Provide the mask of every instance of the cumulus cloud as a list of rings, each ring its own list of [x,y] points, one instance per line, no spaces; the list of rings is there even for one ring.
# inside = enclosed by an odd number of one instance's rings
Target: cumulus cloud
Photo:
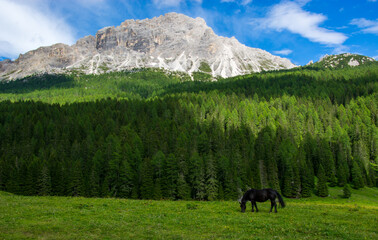
[[[284,56],[291,54],[293,51],[289,49],[282,49],[284,50],[274,51],[272,52],[275,54],[282,55],[286,55]]]
[[[272,29],[276,31],[280,31],[287,30],[293,33],[298,34],[305,38],[309,39],[310,41],[325,44],[342,44],[347,38],[344,34],[323,28],[319,26],[322,23],[328,18],[321,14],[313,13],[303,10],[302,5],[309,1],[298,1],[294,2],[290,1],[289,2],[285,1],[273,6],[270,10],[265,18],[255,20],[252,24],[257,24],[261,27]]]
[[[372,21],[373,20],[368,20],[364,18],[360,18],[356,19],[353,19],[350,23],[350,24],[355,25],[363,30],[362,31],[362,32],[367,33],[377,34],[378,36],[378,20]]]
[[[183,2],[185,2],[185,0],[153,0],[153,2],[156,6],[161,7],[177,7]],[[202,3],[202,0],[191,0],[189,1],[200,3]]]
[[[40,1],[26,1],[4,0],[0,0],[0,32],[0,56],[4,56],[12,58],[16,58],[20,53],[24,53],[42,46],[47,46],[56,43],[61,43],[72,44],[75,39],[73,35],[71,27],[62,19],[47,11],[45,7],[42,7],[36,4],[44,4]]]

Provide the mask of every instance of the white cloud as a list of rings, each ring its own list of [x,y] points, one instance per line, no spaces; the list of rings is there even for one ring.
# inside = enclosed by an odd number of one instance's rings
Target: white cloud
[[[35,4],[43,4],[43,1],[22,1],[0,0],[0,29],[1,33],[0,38],[0,56],[4,56],[14,58],[18,56],[18,54],[27,52],[27,51],[35,49],[41,46],[47,46],[56,43],[61,43],[72,44],[75,40],[70,26],[62,19],[49,12],[45,6],[37,5]]]
[[[247,5],[253,1],[251,0],[221,0],[221,2],[235,2],[244,6]]]
[[[367,33],[378,34],[378,20],[372,21],[373,20],[368,20],[364,18],[359,18],[357,19],[353,19],[350,23],[350,24],[355,25],[363,30],[362,31],[362,32]]]
[[[282,55],[286,55],[284,56],[291,54],[293,51],[289,49],[282,49],[284,50],[274,51],[272,52],[275,54]]]
[[[332,50],[332,54],[340,54],[350,52],[350,47],[342,45],[340,45],[336,47]]]
[[[174,7],[179,6],[182,1],[183,0],[153,0],[153,3],[158,6],[165,7]]]
[[[328,18],[322,14],[312,13],[304,10],[300,7],[304,4],[309,1],[291,2],[293,1],[288,2],[286,1],[273,6],[265,18],[255,20],[254,24],[259,24],[262,28],[266,27],[274,30],[279,31],[287,30],[293,33],[298,34],[305,38],[309,39],[310,41],[325,44],[342,44],[347,38],[344,34],[326,29],[319,26],[322,23]]]
[[[244,0],[240,2],[242,3],[240,4],[244,5],[247,5],[253,1],[251,0]]]
[[[183,2],[185,2],[185,0],[153,0],[153,3],[160,8],[161,7],[177,7]],[[202,3],[202,0],[190,0],[196,2],[200,4]]]

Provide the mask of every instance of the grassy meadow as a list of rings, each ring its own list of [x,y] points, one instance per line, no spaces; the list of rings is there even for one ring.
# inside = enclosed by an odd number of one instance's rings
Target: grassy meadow
[[[305,199],[285,199],[287,208],[278,208],[278,213],[269,213],[270,204],[267,202],[258,204],[260,212],[252,213],[250,204],[248,204],[246,213],[241,213],[238,202],[224,201],[201,202],[195,201],[153,201],[143,200],[87,198],[71,197],[37,197],[19,196],[0,191],[0,239],[378,239],[378,188],[366,188],[359,190],[353,190],[351,199],[344,199],[339,196],[343,191],[339,188],[331,188],[330,197],[324,198],[313,197]]]

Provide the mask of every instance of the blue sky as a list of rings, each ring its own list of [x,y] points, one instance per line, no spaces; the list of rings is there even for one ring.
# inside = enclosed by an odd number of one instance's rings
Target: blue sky
[[[288,58],[297,65],[307,64],[311,60],[316,61],[326,54],[336,54],[346,52],[356,53],[369,56],[378,59],[378,0],[372,0],[143,0],[139,1],[129,0],[0,0],[0,58],[8,58],[15,59],[20,54],[41,46],[45,46],[60,42],[71,44],[75,43],[78,39],[87,35],[95,35],[96,31],[106,26],[117,26],[126,19],[139,19],[150,18],[170,12],[178,12],[193,17],[203,17],[216,34],[227,37],[235,36],[240,42],[248,46],[263,49],[273,54]]]

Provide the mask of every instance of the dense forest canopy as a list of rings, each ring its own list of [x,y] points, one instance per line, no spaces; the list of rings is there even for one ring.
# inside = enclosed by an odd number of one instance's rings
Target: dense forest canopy
[[[243,191],[249,188],[276,188],[287,197],[307,197],[314,193],[320,196],[327,196],[327,186],[351,184],[355,188],[377,186],[378,154],[378,64],[352,68],[338,69],[303,68],[276,72],[268,72],[212,81],[192,81],[188,75],[148,69],[136,71],[87,76],[78,74],[54,76],[50,75],[36,76],[0,85],[0,190],[27,195],[52,195],[168,199],[196,199],[200,200],[237,199]]]

